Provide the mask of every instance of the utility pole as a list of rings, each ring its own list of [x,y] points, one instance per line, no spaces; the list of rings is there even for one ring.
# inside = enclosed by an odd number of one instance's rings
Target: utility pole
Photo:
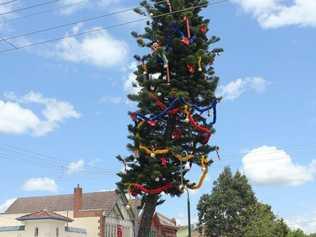
[[[188,237],[191,237],[192,236],[191,231],[191,209],[190,200],[190,196],[189,189],[186,189],[187,193],[187,203],[188,219]]]

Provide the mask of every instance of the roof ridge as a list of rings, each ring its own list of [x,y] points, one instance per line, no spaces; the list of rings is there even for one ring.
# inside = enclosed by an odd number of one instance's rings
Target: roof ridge
[[[73,210],[73,203],[74,201],[73,194],[64,194],[60,195],[51,195],[43,196],[25,197],[17,198],[15,202],[7,208],[5,212],[6,214],[19,213],[28,213],[46,209],[50,211],[57,211]],[[98,209],[106,211],[107,215],[111,211],[119,198],[116,191],[101,191],[99,192],[95,192],[83,193],[83,197],[82,210],[94,210]]]
[[[71,194],[65,194],[51,195],[35,196],[21,197],[19,197],[15,200],[21,199],[19,200],[24,199],[30,199],[39,198],[56,197],[60,197],[73,196],[72,192]],[[84,192],[83,195],[103,193],[115,193],[115,190],[111,191],[107,191],[91,192]]]

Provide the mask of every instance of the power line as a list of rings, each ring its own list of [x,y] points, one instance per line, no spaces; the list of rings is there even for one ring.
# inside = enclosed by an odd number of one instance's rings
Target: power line
[[[22,49],[35,46],[41,45],[60,40],[72,37],[78,37],[87,34],[99,32],[114,28],[120,27],[134,23],[135,23],[148,20],[150,17],[146,17],[138,19],[134,20],[133,20],[118,24],[113,25],[106,27],[100,27],[96,29],[81,32],[77,33],[69,34],[66,36],[54,38],[43,41],[32,43],[25,45],[17,47],[17,49],[13,49],[1,50],[0,53],[5,53]],[[205,6],[210,5],[212,6],[222,4],[227,2],[230,0],[224,0],[216,2],[215,2],[211,4],[206,4],[208,3],[198,5],[180,10],[175,11],[158,15],[154,16],[150,16],[152,17],[150,18],[157,18],[165,16],[183,12],[196,9],[198,8],[207,7]]]
[[[63,28],[70,26],[76,25],[80,23],[84,23],[97,20],[100,19],[110,16],[116,15],[128,12],[134,10],[136,6],[128,8],[127,8],[112,12],[100,15],[95,17],[91,17],[82,19],[68,23],[50,27],[30,32],[12,36],[7,37],[3,40],[10,40],[19,38],[36,34],[50,31],[58,29]],[[164,2],[166,1],[164,0],[162,1],[157,2],[157,4]]]
[[[18,49],[17,46],[8,40],[4,39],[5,38],[0,37],[0,42],[3,41],[12,47],[16,49]]]
[[[9,1],[0,3],[0,6],[7,5],[17,1],[19,0],[13,0]]]
[[[86,18],[81,20],[76,21],[60,25],[54,26],[47,28],[42,29],[26,33],[18,35],[12,36],[7,37],[2,40],[10,40],[19,38],[32,35],[46,32],[63,28],[70,26],[76,25],[80,23],[85,23],[91,21],[93,21],[110,16],[118,14],[125,13],[134,9],[135,8],[130,8],[126,9],[109,13],[95,17]]]
[[[44,167],[45,166],[46,168],[48,164],[64,171],[68,170],[70,165],[63,162],[62,162],[56,158],[53,158],[53,156],[43,155],[45,154],[29,151],[31,150],[25,150],[21,148],[18,148],[11,146],[8,145],[7,150],[3,150],[3,148],[0,152],[0,158],[10,160],[14,159],[19,160],[29,161],[33,163],[39,164]],[[116,173],[112,170],[109,170],[100,168],[92,167],[92,169],[90,168],[91,169],[82,170],[81,173],[102,174],[106,175],[107,174],[112,174]],[[7,152],[10,152],[10,149],[14,156],[13,155]],[[15,156],[18,155],[18,157]],[[43,163],[40,162],[45,162]]]
[[[52,11],[53,11],[64,8],[66,11],[68,7],[70,7],[80,5],[86,3],[86,1],[85,0],[81,0],[73,3],[65,4],[63,6],[59,6],[45,10],[36,12],[30,14],[19,16],[12,18],[7,19],[3,21],[2,22],[2,23],[6,23],[19,20],[20,19],[26,19],[35,16],[41,15],[47,13],[52,13]]]
[[[25,7],[19,8],[5,12],[0,13],[0,16],[2,16],[18,12],[27,10],[39,7],[46,5],[52,4],[58,2],[62,0],[52,0],[50,1],[44,2],[32,5]]]

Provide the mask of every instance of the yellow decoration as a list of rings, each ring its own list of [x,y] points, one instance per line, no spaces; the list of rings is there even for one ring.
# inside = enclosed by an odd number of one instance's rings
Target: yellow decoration
[[[201,176],[199,181],[195,186],[190,188],[190,189],[195,190],[200,189],[202,187],[205,180],[208,174],[208,160],[206,156],[202,156],[201,160],[202,172],[202,176]]]
[[[193,159],[195,157],[192,155],[188,155],[184,156],[176,154],[173,155],[180,161],[185,162],[186,162]]]
[[[158,155],[162,155],[166,154],[170,152],[170,149],[167,148],[163,149],[156,149],[158,150],[154,149],[152,150],[143,145],[141,145],[140,144],[139,149],[143,151],[149,155],[153,158],[154,158]]]
[[[144,121],[140,121],[137,126],[136,135],[135,136],[137,140],[140,140],[141,139],[139,131],[142,126],[144,123]]]
[[[133,206],[133,199],[131,193],[131,188],[132,184],[128,183],[126,183],[124,184],[128,186],[128,193],[127,191],[128,196],[127,201],[128,201],[126,207],[127,209],[131,209]]]
[[[187,122],[191,121],[189,120],[190,112],[190,107],[188,105],[184,105],[184,113],[186,116],[186,117],[185,121]]]
[[[202,68],[202,59],[201,55],[198,59],[198,69],[201,73],[203,69]]]
[[[143,74],[146,75],[148,74],[148,68],[146,63],[142,63]]]

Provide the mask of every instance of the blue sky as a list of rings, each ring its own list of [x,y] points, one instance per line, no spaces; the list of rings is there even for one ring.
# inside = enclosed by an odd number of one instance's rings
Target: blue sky
[[[217,44],[226,51],[216,60],[215,68],[222,81],[218,92],[226,99],[219,105],[217,131],[211,143],[221,146],[222,160],[215,163],[203,188],[192,195],[193,208],[203,193],[210,192],[214,180],[225,166],[230,166],[235,170],[240,169],[248,176],[259,199],[271,205],[277,214],[287,220],[291,225],[303,228],[308,232],[316,231],[315,185],[316,173],[315,140],[316,110],[315,53],[316,2],[312,0],[280,1],[236,0],[210,7],[203,13],[212,20],[211,33],[223,39]],[[82,184],[86,192],[115,188],[116,172],[122,168],[114,157],[119,154],[126,154],[128,111],[134,107],[126,101],[126,94],[131,90],[130,83],[133,79],[133,55],[139,51],[129,32],[133,30],[141,31],[142,24],[138,23],[85,35],[77,39],[72,37],[56,42],[0,55],[1,68],[0,73],[0,156],[2,188],[5,192],[0,192],[0,201],[2,209],[15,197],[71,193],[76,184]],[[60,5],[49,5],[31,10],[2,15],[0,23],[1,37],[8,37],[117,10],[134,6],[138,1],[116,0],[85,1],[69,0]],[[11,43],[21,46],[51,38],[125,22],[138,17],[130,12],[83,24],[75,25],[50,32],[12,39]],[[175,217],[182,223],[186,219],[185,199],[168,199],[159,209],[168,216]],[[37,1],[18,1],[14,4],[2,5],[0,4],[0,14],[33,4]],[[51,12],[25,18],[20,17],[53,8]],[[0,50],[11,48],[6,42],[0,41]],[[198,179],[199,171],[194,169],[192,178]]]

